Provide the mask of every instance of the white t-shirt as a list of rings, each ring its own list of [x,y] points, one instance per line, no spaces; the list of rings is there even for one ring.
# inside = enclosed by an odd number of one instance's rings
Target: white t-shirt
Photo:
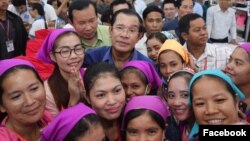
[[[40,19],[35,20],[32,25],[29,32],[29,36],[33,38],[35,37],[35,33],[36,31],[41,29],[45,29],[45,23],[43,22],[45,22],[43,18],[38,18]]]

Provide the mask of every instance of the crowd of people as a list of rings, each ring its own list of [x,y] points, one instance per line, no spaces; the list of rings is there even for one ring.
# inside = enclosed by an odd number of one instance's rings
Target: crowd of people
[[[0,0],[0,122],[0,140],[11,141],[143,141],[194,141],[199,140],[199,125],[250,125],[250,42],[239,43],[236,39],[236,22],[234,10],[230,6],[231,0],[218,0],[218,4],[211,6],[205,1],[183,0],[154,0],[150,2],[141,0]],[[46,70],[51,70],[48,74]]]

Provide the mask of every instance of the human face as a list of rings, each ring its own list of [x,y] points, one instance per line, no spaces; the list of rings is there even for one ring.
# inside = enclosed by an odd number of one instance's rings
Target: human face
[[[166,3],[168,4],[164,4],[163,11],[166,19],[169,20],[173,20],[176,15],[176,9],[173,3]]]
[[[126,4],[120,4],[113,6],[113,10],[112,8],[113,12],[112,11],[113,15],[116,11],[123,9],[129,9],[129,6]]]
[[[155,38],[151,38],[153,39],[149,39],[147,42],[147,53],[149,58],[154,61],[155,64],[157,64],[158,51],[159,51],[163,43],[157,39]]]
[[[231,5],[231,0],[218,0],[218,3],[220,7],[223,11],[227,10]]]
[[[157,123],[148,113],[145,113],[129,121],[128,124],[126,131],[126,140],[129,141],[146,141],[144,140],[151,141],[162,141],[164,137],[164,131]]]
[[[69,57],[64,57],[59,53],[52,53],[50,54],[51,58],[59,67],[59,69],[62,75],[65,76],[65,75],[68,76],[72,70],[70,69],[74,67],[77,70],[79,70],[81,67],[83,63],[84,53],[84,49],[83,52],[81,55],[78,55],[74,52],[76,51],[71,51],[71,53]],[[82,44],[79,38],[75,34],[71,33],[69,34],[63,35],[62,37],[58,39],[56,43],[56,47],[55,52],[59,52],[65,48],[68,47],[71,49],[74,49],[76,45]]]
[[[107,120],[113,120],[117,119],[120,115],[124,106],[125,102],[125,93],[120,80],[117,78],[108,73],[101,75],[95,82],[93,86],[90,90],[89,101],[92,107],[96,112],[98,116]]]
[[[180,56],[176,52],[169,50],[170,51],[165,51],[160,54],[159,59],[159,67],[161,75],[166,79],[167,79],[170,74],[178,70],[179,70],[183,69],[184,65],[183,66],[183,62]]]
[[[183,0],[180,7],[179,6],[178,13],[179,19],[188,14],[193,13],[193,5],[194,7],[193,2],[192,0]]]
[[[10,0],[0,0],[0,13],[2,11],[6,11],[8,9],[9,1]]]
[[[200,46],[205,47],[206,44],[208,39],[208,34],[205,22],[204,21],[202,18],[197,18],[199,19],[196,19],[190,22],[190,27],[188,32],[189,32],[188,34],[184,33],[181,34],[184,36],[182,36],[187,42],[187,44],[192,44],[193,46],[202,47]]]
[[[144,95],[145,93],[146,87],[147,87],[140,78],[137,73],[141,73],[143,72],[139,72],[129,71],[125,73],[124,73],[121,79],[121,81],[125,91],[127,99],[127,101],[133,97],[133,96],[137,96]]]
[[[194,84],[192,91],[192,97],[193,95],[192,102],[193,109],[196,119],[200,125],[213,125],[230,124],[234,123],[239,122],[238,113],[239,108],[238,107],[238,103],[233,97],[231,93],[227,90],[226,86],[222,82],[222,80],[218,81],[218,79],[213,78],[209,77],[205,76],[207,77],[201,78]]]
[[[37,10],[31,8],[30,7],[29,12],[32,18],[36,18],[36,16],[38,16]]]
[[[245,50],[241,48],[236,48],[232,54],[231,55],[229,61],[226,66],[225,72],[231,77],[234,83],[238,86],[244,86],[250,84],[250,61],[249,56]]]
[[[147,29],[147,34],[149,35],[154,32],[158,32],[162,30],[163,24],[163,18],[161,14],[162,13],[156,12],[150,12],[147,16],[145,20],[144,19],[144,24],[146,31]]]
[[[4,104],[0,105],[1,112],[6,112],[8,115],[9,119],[7,124],[11,122],[11,125],[33,125],[37,123],[42,117],[44,112],[45,106],[45,91],[43,86],[36,76],[33,71],[25,69],[19,69],[19,70],[12,72],[4,79],[2,84],[3,92],[2,99],[3,103]]]
[[[112,28],[110,28],[110,32],[112,44],[112,51],[118,52],[121,53],[132,53],[130,52],[134,49],[135,45],[137,42],[141,37],[141,33],[139,33],[139,29],[140,25],[139,20],[136,16],[127,15],[123,13],[119,13],[117,16]]]
[[[73,15],[72,24],[78,34],[85,40],[93,40],[97,35],[97,27],[98,25],[97,16],[94,9],[93,5],[90,4],[88,7],[82,10],[73,10],[72,15]]]
[[[26,5],[23,5],[15,7],[18,13],[21,14],[25,12],[26,10]]]
[[[168,90],[166,96],[167,102],[169,107],[172,112],[172,113],[179,121],[183,121],[187,120],[190,114],[191,107],[189,106],[188,105],[188,84],[185,79],[185,78],[179,76],[171,79],[168,85]]]
[[[79,137],[75,140],[78,141],[104,141],[105,139],[105,135],[104,130],[101,124],[96,124],[98,125],[91,125],[91,126],[89,130],[90,131],[86,131],[88,132],[82,136]]]

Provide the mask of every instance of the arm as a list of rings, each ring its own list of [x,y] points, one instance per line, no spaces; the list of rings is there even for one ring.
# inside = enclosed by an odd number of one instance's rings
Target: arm
[[[236,40],[237,36],[236,20],[235,14],[235,12],[232,17],[232,21],[230,29],[230,32],[232,39],[228,42],[232,44],[237,44]]]
[[[206,23],[208,34],[208,38],[210,38],[213,24],[213,12],[211,8],[213,7],[210,7],[209,9],[208,7],[206,19]]]
[[[57,17],[59,15],[64,7],[68,5],[66,4],[70,1],[68,0],[63,0],[62,4],[61,4],[59,8],[58,6],[58,9],[56,11]]]

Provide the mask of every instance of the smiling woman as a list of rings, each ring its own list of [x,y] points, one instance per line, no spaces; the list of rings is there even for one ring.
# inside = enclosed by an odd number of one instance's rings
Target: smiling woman
[[[105,62],[101,62],[94,65],[87,69],[84,77],[84,81],[86,90],[86,96],[88,101],[92,108],[96,111],[97,115],[101,118],[101,121],[105,131],[105,133],[109,141],[121,141],[120,130],[119,118],[122,112],[123,108],[125,104],[125,92],[122,85],[120,80],[120,76],[118,70],[112,65]]]
[[[2,125],[6,127],[0,131],[0,139],[6,141],[13,140],[13,138],[18,138],[18,140],[38,140],[40,136],[40,131],[47,123],[51,121],[51,117],[45,111],[45,92],[42,81],[32,64],[26,61],[18,59],[10,59],[1,61],[0,62],[1,69],[0,70],[0,102],[1,118],[5,119],[1,119]]]
[[[37,55],[37,58],[47,63],[55,64],[55,69],[52,75],[44,82],[46,93],[46,101],[47,99],[46,109],[51,112],[52,116],[56,116],[61,110],[74,105],[83,100],[83,96],[84,88],[83,84],[82,77],[84,71],[81,67],[83,63],[83,59],[85,54],[85,50],[81,43],[79,36],[77,35],[75,31],[71,30],[60,29],[56,29],[49,34],[43,43],[43,44]]]

